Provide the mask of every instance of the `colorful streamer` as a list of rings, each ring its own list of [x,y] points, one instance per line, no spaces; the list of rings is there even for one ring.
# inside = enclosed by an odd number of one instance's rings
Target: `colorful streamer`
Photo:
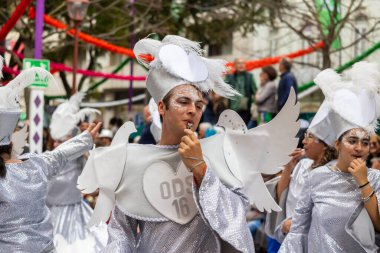
[[[380,42],[378,42],[367,50],[353,59],[342,65],[337,68],[336,69],[337,72],[340,73],[349,68],[354,64],[357,62],[361,61],[370,55],[377,50],[380,49]],[[306,90],[315,85],[316,84],[312,81],[301,85],[298,89],[298,91],[301,92]]]
[[[97,77],[114,79],[119,80],[124,80],[143,81],[145,80],[145,76],[128,76],[113,74],[104,73],[88,70],[79,69],[78,68],[77,73],[82,74],[86,76]],[[52,68],[60,71],[73,72],[73,69],[63,64],[51,62],[50,64]]]
[[[18,6],[16,8],[12,15],[8,20],[3,26],[0,31],[0,41],[4,40],[9,32],[15,25],[20,18],[24,13],[31,2],[33,0],[22,0]]]
[[[94,84],[90,84],[90,86],[87,91],[88,92],[89,92],[96,89],[98,87],[107,81],[108,81],[108,78],[104,78],[106,79],[101,80]],[[128,64],[131,59],[132,58],[126,58],[116,69],[111,72],[114,74],[115,74],[119,71],[126,65]]]
[[[132,58],[136,58],[133,52],[133,50],[126,48],[114,45],[105,41],[84,33],[79,31],[78,38],[86,42],[115,53],[122,54]],[[65,24],[45,14],[44,15],[44,22],[58,29],[62,30],[66,30],[66,33],[72,36],[75,36],[75,29],[69,29],[68,31],[68,26]],[[35,12],[34,8],[30,8],[29,13],[29,17],[32,19],[36,18],[35,17]]]
[[[276,64],[283,58],[289,58],[291,59],[303,56],[307,54],[309,54],[316,51],[317,49],[322,48],[324,44],[322,40],[314,45],[307,48],[290,53],[274,57],[269,57],[256,60],[247,61],[246,63],[246,67],[247,71],[250,71],[257,68],[260,68],[271,65]],[[234,69],[234,62],[230,62],[226,65],[232,69]]]
[[[325,44],[321,41],[314,45],[309,47],[305,49],[299,50],[295,52],[274,57],[263,58],[263,59],[247,61],[246,66],[247,70],[250,71],[257,68],[261,68],[265,66],[272,65],[278,63],[280,59],[286,57],[291,59],[305,55],[313,52],[320,48]],[[114,45],[103,40],[94,37],[84,33],[80,31],[79,35],[79,39],[99,47],[115,53],[126,55],[131,58],[135,58],[133,50]],[[58,29],[65,30],[69,35],[74,36],[75,34],[75,29],[68,29],[67,25],[45,14],[44,19],[45,23],[50,25]],[[30,18],[35,18],[35,10],[32,8],[30,8],[29,15]],[[232,69],[233,69],[234,63],[230,62],[226,65]],[[151,57],[150,61],[154,59]]]
[[[113,74],[105,73],[95,71],[79,69],[78,68],[77,73],[82,74],[87,76],[96,77],[106,78],[120,80],[121,80],[145,81],[145,76],[129,76]],[[52,69],[51,72],[62,71],[69,72],[73,72],[72,68],[60,63],[50,62],[50,65]],[[18,75],[20,71],[11,69],[11,68],[4,66],[3,68],[4,72],[6,72],[13,75]],[[24,55],[19,53],[14,52],[20,59],[24,59]],[[0,48],[0,52],[5,52],[5,48]]]

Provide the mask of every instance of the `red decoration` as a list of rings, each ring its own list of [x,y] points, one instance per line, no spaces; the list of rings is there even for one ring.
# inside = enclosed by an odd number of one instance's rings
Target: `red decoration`
[[[3,26],[0,31],[0,41],[4,40],[9,32],[15,25],[16,23],[26,10],[28,6],[31,2],[33,0],[22,0],[18,6],[16,8],[12,15],[8,20]]]
[[[111,79],[122,80],[145,81],[145,76],[127,76],[123,75],[111,74],[94,71],[79,69],[76,72],[87,76],[96,77],[107,78]],[[73,72],[72,68],[60,63],[50,62],[50,64],[52,68],[51,73],[57,72],[58,71]],[[16,70],[6,66],[4,66],[3,69],[4,71],[13,75],[17,75],[21,72],[18,70]],[[14,52],[20,59],[21,59],[25,58],[23,54]],[[0,47],[0,52],[5,52],[5,49]]]
[[[295,52],[274,57],[270,57],[256,60],[247,61],[246,66],[247,72],[257,68],[262,68],[262,67],[275,64],[279,62],[281,58],[287,57],[292,59],[298,57],[311,53],[315,51],[319,48],[323,47],[323,40],[314,45],[309,47],[305,49],[299,50]],[[133,50],[114,45],[102,40],[96,38],[87,34],[80,32],[79,34],[79,38],[84,41],[99,47],[115,53],[126,55],[132,58],[136,58],[135,57]],[[75,35],[75,29],[67,30],[68,26],[55,19],[45,14],[44,19],[45,23],[57,28],[58,29],[65,30],[69,34],[73,36]],[[142,59],[148,63],[154,59],[153,56],[146,54],[148,55],[142,55],[146,59]],[[30,8],[29,17],[33,19],[35,17],[35,13],[34,8]],[[230,69],[234,70],[234,62],[230,62],[226,64]]]
[[[256,60],[247,61],[246,63],[246,67],[247,71],[250,71],[257,68],[260,68],[271,65],[276,64],[283,58],[289,58],[291,59],[299,57],[313,52],[320,48],[322,48],[324,44],[322,40],[314,45],[309,47],[305,49],[299,50],[291,53],[278,56],[274,57],[269,57]],[[227,65],[227,66],[234,70],[234,63],[230,61]]]
[[[133,52],[133,50],[114,45],[103,40],[94,37],[89,35],[82,32],[79,32],[78,37],[80,39],[96,46],[107,50],[116,53],[125,55],[132,58],[136,58]],[[45,14],[44,15],[44,22],[58,29],[65,30],[66,30],[66,33],[72,36],[75,36],[75,29],[71,29],[67,30],[68,26],[61,22]],[[29,17],[32,19],[36,18],[35,17],[35,12],[34,8],[30,8],[29,13]]]

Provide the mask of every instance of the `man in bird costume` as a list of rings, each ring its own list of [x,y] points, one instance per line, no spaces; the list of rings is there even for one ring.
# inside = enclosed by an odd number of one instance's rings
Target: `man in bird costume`
[[[225,61],[203,58],[199,44],[181,37],[168,35],[161,41],[146,39],[140,40],[133,49],[139,62],[150,69],[147,78],[147,88],[158,106],[158,110],[162,118],[162,135],[158,145],[127,144],[128,137],[135,129],[133,123],[127,122],[117,132],[110,147],[93,149],[78,182],[78,187],[84,192],[92,192],[99,188],[100,192],[97,204],[90,225],[111,219],[108,226],[109,240],[106,252],[254,252],[253,242],[245,220],[246,207],[252,202],[261,210],[280,210],[264,185],[261,173],[277,173],[282,165],[288,163],[288,156],[297,144],[296,134],[299,127],[297,121],[300,106],[295,103],[295,94],[292,92],[287,103],[275,119],[268,124],[249,130],[237,113],[227,110],[220,117],[218,125],[224,128],[226,132],[199,141],[194,133],[200,121],[204,104],[204,93],[212,90],[222,96],[231,97],[238,93],[222,80],[226,65]]]

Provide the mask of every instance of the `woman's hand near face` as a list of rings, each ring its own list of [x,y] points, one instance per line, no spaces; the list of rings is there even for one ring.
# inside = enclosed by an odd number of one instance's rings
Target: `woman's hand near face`
[[[352,174],[356,181],[359,186],[364,184],[368,182],[367,171],[366,163],[360,158],[356,158],[358,159],[355,159],[351,162],[349,168],[348,166],[348,171]]]

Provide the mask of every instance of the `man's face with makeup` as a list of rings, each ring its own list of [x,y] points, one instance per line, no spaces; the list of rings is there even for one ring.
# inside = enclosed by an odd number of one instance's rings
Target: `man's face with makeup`
[[[183,85],[180,85],[176,87],[170,92],[169,96],[169,100],[167,106],[160,100],[159,107],[159,111],[163,119],[163,124],[165,124],[167,128],[170,128],[170,132],[174,134],[178,134],[183,135],[183,130],[187,128],[188,125],[192,124],[191,130],[195,131],[199,124],[202,114],[204,105],[204,101],[202,93],[192,85],[187,84]]]

